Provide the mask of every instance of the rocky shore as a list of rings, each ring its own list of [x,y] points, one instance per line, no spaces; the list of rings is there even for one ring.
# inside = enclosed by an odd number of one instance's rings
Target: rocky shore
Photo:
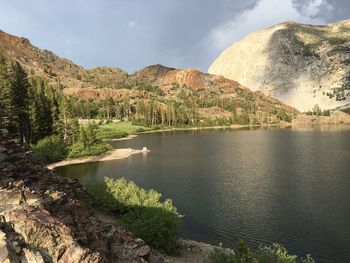
[[[210,245],[190,240],[178,240],[178,246],[181,257],[170,257],[149,246],[142,240],[134,236],[126,229],[115,224],[116,220],[111,214],[103,214],[92,207],[90,198],[84,188],[77,180],[62,177],[47,168],[29,151],[14,141],[7,138],[4,131],[0,129],[0,262],[10,262],[19,263],[24,262],[33,263],[56,262],[69,263],[82,262],[86,263],[93,262],[141,262],[160,263],[164,262],[175,263],[191,263],[202,262],[214,248]]]
[[[125,229],[114,224],[101,221],[94,216],[94,210],[89,201],[90,200],[86,192],[77,180],[64,178],[49,170],[33,156],[31,152],[13,141],[6,138],[6,133],[0,130],[0,262],[113,262],[169,262],[166,256],[150,247],[142,240],[135,237]]]

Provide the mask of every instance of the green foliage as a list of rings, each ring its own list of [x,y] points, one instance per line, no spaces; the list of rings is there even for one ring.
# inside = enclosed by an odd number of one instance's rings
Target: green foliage
[[[30,144],[30,129],[29,106],[29,100],[28,95],[30,87],[28,80],[27,74],[18,62],[17,62],[9,67],[9,72],[8,76],[10,85],[9,84],[7,93],[8,97],[7,105],[8,111],[6,117],[8,121],[8,128],[11,134],[18,138],[20,143]]]
[[[235,263],[238,261],[236,261],[234,253],[227,251],[221,248],[215,248],[210,254],[206,262],[209,263]]]
[[[322,111],[318,104],[316,104],[313,109],[313,113],[318,116],[321,116],[322,115]]]
[[[121,220],[124,225],[137,236],[143,239],[150,244],[158,248],[164,249],[168,253],[174,253],[176,249],[175,243],[178,237],[178,231],[181,224],[182,215],[179,215],[171,200],[167,199],[163,202],[160,200],[162,195],[153,190],[146,190],[139,187],[134,182],[128,182],[123,178],[116,180],[105,178],[105,185],[98,184],[88,186],[88,191],[94,199],[96,205],[101,208],[121,215]]]
[[[327,92],[326,94],[331,100],[334,96],[336,100],[337,101],[345,101],[348,96],[350,96],[350,91],[349,93],[350,87],[350,81],[348,76],[346,83],[343,84],[339,87],[334,88],[331,92]]]
[[[49,136],[44,138],[44,139],[39,140],[37,144],[33,147],[33,151],[35,155],[45,162],[48,163],[56,162],[62,160],[66,158],[68,153],[68,148],[66,144],[64,142],[62,138],[56,135],[52,135],[54,136]]]
[[[322,110],[317,103],[313,108],[312,111],[307,111],[306,114],[312,116],[329,116],[331,115],[331,111],[329,110]]]
[[[87,190],[92,198],[93,198],[94,204],[100,209],[111,212],[116,213],[125,213],[126,211],[122,205],[118,202],[107,188],[105,183],[96,183],[92,184],[92,183],[87,185]]]
[[[98,139],[110,139],[121,138],[125,137],[129,134],[133,134],[149,130],[152,130],[149,128],[141,125],[137,125],[130,121],[124,121],[120,122],[116,122],[118,123],[113,122],[101,125],[98,126],[98,128],[96,136]]]
[[[75,142],[79,129],[79,125],[78,121],[73,112],[73,110],[71,102],[68,98],[64,97],[62,97],[60,102],[59,109],[59,122],[57,126],[58,132],[62,135],[64,140],[67,144],[71,145]]]
[[[92,146],[98,142],[96,137],[98,126],[95,124],[90,124],[85,127],[83,126],[80,127],[79,139],[78,142],[82,144],[86,148],[88,148]]]
[[[95,144],[87,148],[81,143],[78,142],[78,143],[73,144],[73,145],[68,155],[68,158],[75,158],[87,156],[91,156],[100,155],[107,152],[108,151],[112,150],[112,146],[109,144],[103,143]]]
[[[127,73],[114,69],[100,68],[89,70],[86,74],[76,73],[76,77],[84,82],[93,83],[100,87],[121,88],[126,85],[133,91],[131,95],[125,95],[119,98],[110,96],[102,100],[82,100],[76,97],[65,96],[62,91],[65,88],[48,66],[43,70],[58,82],[54,85],[41,77],[35,76],[35,71],[31,69],[31,78],[29,82],[26,73],[18,63],[11,65],[6,62],[5,58],[0,56],[0,118],[0,126],[8,129],[12,137],[24,143],[34,143],[47,136],[54,134],[62,136],[65,143],[72,145],[78,140],[77,136],[79,132],[78,118],[89,119],[93,118],[127,120],[119,124],[114,123],[103,125],[97,130],[96,139],[109,139],[125,137],[126,135],[154,129],[174,127],[190,127],[241,124],[259,124],[275,122],[279,120],[291,121],[292,116],[277,106],[278,102],[269,101],[258,93],[254,94],[239,88],[233,90],[235,96],[228,96],[222,97],[223,91],[214,81],[209,82],[210,90],[200,86],[197,90],[174,83],[170,91],[139,80],[133,84],[127,82]],[[333,96],[337,96],[337,100],[343,100],[347,97],[346,87],[341,87]],[[220,112],[232,113],[232,117],[216,115],[210,116],[215,111]],[[276,112],[281,110],[281,115],[277,117]],[[214,111],[208,110],[213,107]]]
[[[5,58],[0,54],[0,127],[8,127],[9,123],[9,121],[8,117],[10,113],[10,106],[11,104],[9,91],[10,93],[10,85],[8,73],[8,67]]]
[[[181,218],[175,213],[167,211],[162,208],[146,207],[141,207],[134,209],[122,216],[122,221],[127,227],[130,231],[144,240],[149,244],[153,245],[154,247],[164,249],[167,253],[172,254],[176,254],[176,242],[178,238],[178,230],[181,224]]]
[[[256,250],[250,250],[246,244],[242,241],[238,241],[237,248],[235,251],[229,251],[222,248],[215,248],[212,252],[207,259],[207,263],[316,263],[309,254],[304,258],[300,258],[294,255],[290,255],[284,247],[279,244],[273,244],[269,246],[261,246]]]
[[[96,137],[98,126],[95,124],[90,124],[86,126],[82,126],[81,125],[79,134],[78,139],[73,145],[68,155],[69,158],[73,158],[86,156],[90,156],[99,155],[106,152],[111,150],[112,148],[111,144],[99,143],[99,141]]]
[[[283,121],[285,121],[291,123],[293,118],[292,115],[288,114],[284,112],[278,112],[277,115],[278,120]]]
[[[50,100],[45,93],[45,82],[41,79],[37,78],[32,80],[31,89],[30,99],[31,99],[30,105],[31,127],[31,139],[32,143],[34,143],[41,138],[48,136],[53,133],[53,115],[51,109],[53,105]]]

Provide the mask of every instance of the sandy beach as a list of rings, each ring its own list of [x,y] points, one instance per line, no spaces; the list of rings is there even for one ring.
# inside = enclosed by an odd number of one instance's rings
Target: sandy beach
[[[97,156],[93,156],[78,158],[65,160],[47,165],[47,168],[51,170],[57,167],[65,166],[68,165],[84,163],[93,162],[97,162],[113,160],[128,158],[129,157],[136,154],[145,154],[150,151],[146,149],[137,149],[125,148],[123,149],[115,149],[106,153],[102,155]]]
[[[135,138],[139,135],[134,134],[130,134],[132,135],[128,135],[127,137],[120,138],[110,139],[106,139],[103,141],[113,141],[111,142],[117,141],[121,141],[130,140]]]

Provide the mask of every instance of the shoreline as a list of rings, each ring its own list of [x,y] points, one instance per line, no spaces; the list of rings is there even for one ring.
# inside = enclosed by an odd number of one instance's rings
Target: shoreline
[[[325,127],[350,126],[350,123],[320,123],[314,122],[316,123],[301,123],[303,124],[297,123],[286,123],[259,125],[261,124],[247,125],[240,125],[236,124],[228,126],[211,126],[199,127],[177,128],[167,128],[163,129],[146,131],[139,133],[135,136],[144,134],[153,133],[163,132],[182,131],[189,131],[212,130],[234,130],[245,129],[250,128],[248,129],[263,128],[279,128],[284,129],[291,128],[293,129],[310,127]],[[115,141],[113,140],[108,140],[111,141]],[[114,140],[118,140],[120,139],[116,139]]]
[[[103,139],[104,142],[112,142],[121,141],[130,140],[135,138],[139,135],[137,134],[129,134],[128,136],[120,138],[107,139]],[[140,134],[142,134],[141,132]]]
[[[253,125],[241,125],[219,126],[194,127],[182,128],[169,128],[156,130],[146,131],[136,134],[129,134],[127,137],[111,139],[105,139],[102,141],[109,142],[113,142],[131,140],[143,134],[180,131],[190,131],[213,130],[236,130],[250,128],[280,128],[284,129],[289,128],[301,128],[323,126],[350,126],[348,123],[336,124],[328,124],[312,123],[301,125],[292,125],[290,122],[285,124],[275,124],[261,125],[257,124]],[[106,153],[99,155],[91,156],[69,159],[49,164],[46,167],[51,170],[55,169],[57,167],[65,166],[75,164],[87,163],[92,162],[98,162],[114,160],[123,159],[127,158],[133,155],[142,153],[145,154],[151,150],[143,149],[119,148],[121,149],[114,149]]]
[[[242,125],[234,124],[236,125],[224,126],[226,125],[220,126],[210,126],[198,127],[170,128],[161,129],[157,130],[145,131],[139,134],[155,133],[160,132],[182,131],[188,131],[207,130],[221,130],[230,129],[234,130],[236,129],[255,128],[262,128],[279,127],[283,128],[287,127],[291,127],[291,125],[290,124],[286,125],[280,124],[274,124],[262,125],[258,124],[250,125]]]
[[[95,162],[109,161],[112,160],[124,159],[137,154],[146,154],[151,150],[143,149],[139,149],[123,148],[121,149],[114,149],[108,152],[101,155],[84,157],[65,160],[58,162],[49,164],[45,167],[51,170],[52,170],[58,167],[59,167],[76,164]]]

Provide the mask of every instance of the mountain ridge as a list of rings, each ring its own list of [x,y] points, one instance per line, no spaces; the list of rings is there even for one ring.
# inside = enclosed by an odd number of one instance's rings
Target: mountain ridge
[[[156,101],[160,109],[170,105],[186,109],[188,118],[191,110],[187,107],[198,109],[199,118],[204,119],[208,118],[214,120],[218,118],[230,119],[233,114],[240,115],[244,114],[245,120],[253,123],[271,122],[275,123],[285,118],[283,116],[296,114],[297,110],[259,92],[253,92],[246,87],[235,81],[218,76],[204,73],[194,69],[175,69],[159,65],[151,65],[132,74],[117,68],[105,67],[98,67],[90,69],[86,69],[67,59],[63,59],[49,51],[32,46],[28,39],[13,36],[1,31],[0,36],[0,45],[5,56],[14,61],[18,60],[26,69],[31,77],[40,77],[44,79],[51,85],[62,91],[64,95],[86,101],[91,100],[98,103],[112,98],[117,104],[127,99],[134,108],[141,100],[146,103]]]

